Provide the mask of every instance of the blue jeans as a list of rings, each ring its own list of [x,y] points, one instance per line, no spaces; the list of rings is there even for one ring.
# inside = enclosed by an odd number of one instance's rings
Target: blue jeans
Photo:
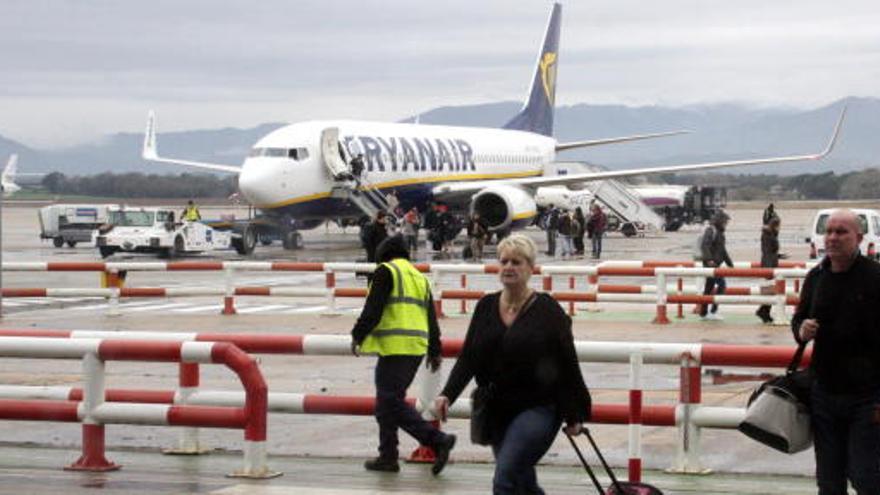
[[[511,494],[545,494],[537,482],[535,466],[551,446],[561,426],[561,420],[557,418],[555,406],[535,406],[516,415],[507,428],[500,443],[491,445],[496,463],[493,484],[493,495]]]
[[[593,233],[591,238],[592,256],[599,258],[601,257],[602,245],[602,241],[603,233]]]
[[[880,390],[868,393],[852,394],[831,394],[818,383],[814,383],[811,392],[811,416],[816,462],[816,477],[820,495],[845,495],[847,491],[846,483],[848,478],[859,495],[875,495],[880,493],[880,427],[874,413],[880,402]]]
[[[722,277],[707,277],[705,283],[703,295],[711,295],[713,289],[717,286],[716,295],[723,295],[726,289],[726,280]],[[701,316],[706,316],[708,307],[708,305],[703,305],[701,309]],[[719,305],[712,303],[711,313],[716,313]]]

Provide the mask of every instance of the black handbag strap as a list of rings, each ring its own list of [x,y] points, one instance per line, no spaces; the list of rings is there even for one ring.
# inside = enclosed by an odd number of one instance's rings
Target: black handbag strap
[[[792,359],[786,370],[786,375],[790,375],[794,373],[798,368],[800,364],[804,353],[806,348],[807,342],[801,342],[792,358]]]

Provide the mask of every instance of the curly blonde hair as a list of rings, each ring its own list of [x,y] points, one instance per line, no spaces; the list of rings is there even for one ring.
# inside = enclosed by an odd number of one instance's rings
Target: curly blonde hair
[[[532,239],[522,234],[512,234],[500,241],[497,246],[497,252],[499,257],[503,251],[507,249],[520,256],[524,257],[531,266],[535,265],[537,253],[537,248]]]

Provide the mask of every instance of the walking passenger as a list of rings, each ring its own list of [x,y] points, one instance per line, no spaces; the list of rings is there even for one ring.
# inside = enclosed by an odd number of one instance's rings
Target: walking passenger
[[[576,233],[573,237],[574,248],[577,255],[583,255],[585,250],[584,237],[586,230],[587,221],[582,209],[579,205],[575,210],[575,218],[578,223],[578,229]]]
[[[567,433],[574,435],[581,431],[583,422],[590,418],[591,398],[583,379],[575,351],[570,317],[550,295],[529,289],[528,282],[535,264],[536,248],[532,240],[521,234],[513,234],[498,243],[502,290],[485,296],[478,302],[469,326],[462,351],[440,396],[435,399],[435,408],[442,417],[473,378],[479,388],[488,391],[488,428],[486,432],[496,463],[493,484],[494,494],[544,493],[538,484],[535,466],[552,444],[563,421]]]
[[[601,207],[598,203],[594,202],[591,208],[591,215],[587,225],[587,231],[592,243],[592,257],[596,259],[601,258],[602,246],[602,241],[607,225],[607,218]]]
[[[791,323],[795,340],[800,343],[814,340],[811,367],[814,378],[810,398],[818,491],[819,495],[846,495],[848,478],[858,495],[880,494],[880,264],[858,252],[862,236],[858,217],[851,210],[837,210],[830,215],[825,228],[825,258],[808,273],[804,281],[798,306]]]
[[[575,254],[573,243],[573,234],[577,230],[576,221],[573,212],[570,211],[561,213],[559,223],[559,234],[562,240],[562,244],[561,253],[562,257],[571,256]]]
[[[379,456],[364,463],[367,470],[393,472],[399,471],[398,431],[400,427],[423,445],[433,447],[436,457],[431,471],[436,476],[444,468],[457,436],[443,433],[422,418],[420,414],[405,401],[405,394],[427,352],[426,366],[433,372],[438,371],[441,365],[440,332],[435,313],[429,280],[409,262],[409,255],[402,237],[398,235],[385,239],[377,250],[377,258],[380,263],[373,275],[365,305],[351,333],[352,354],[371,353],[378,354],[374,377],[376,389],[375,417],[379,427]]]
[[[548,256],[555,257],[557,233],[559,222],[559,210],[552,204],[550,204],[546,213],[544,223],[547,239],[547,249],[546,253]]]
[[[488,237],[488,226],[478,212],[473,212],[467,226],[467,233],[470,244],[472,258],[476,261],[481,261],[482,259],[484,245]]]
[[[700,248],[703,267],[719,268],[723,263],[733,268],[733,263],[726,249],[725,230],[730,218],[724,211],[717,211],[704,231]],[[711,295],[715,288],[715,295],[723,295],[726,289],[726,282],[724,277],[706,277],[703,295]],[[701,305],[700,316],[707,320],[723,320],[722,316],[718,314],[718,304],[714,302],[711,306],[711,312],[708,312],[708,305]]]
[[[761,242],[761,267],[772,268],[778,267],[780,258],[781,260],[785,255],[779,253],[779,242],[778,238],[780,226],[780,220],[778,216],[773,216],[767,224],[762,227]],[[770,314],[771,310],[771,305],[761,305],[755,314],[766,324],[772,324],[773,320]]]

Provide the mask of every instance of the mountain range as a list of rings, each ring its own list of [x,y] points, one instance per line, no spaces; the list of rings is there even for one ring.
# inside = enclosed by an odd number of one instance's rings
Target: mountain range
[[[561,142],[686,129],[693,132],[686,135],[574,150],[560,154],[558,160],[582,160],[616,169],[654,165],[711,161],[786,154],[816,153],[824,148],[840,110],[846,105],[849,113],[833,155],[818,163],[739,169],[744,172],[789,174],[833,171],[842,173],[880,165],[880,98],[849,97],[822,107],[808,110],[780,107],[756,108],[738,104],[720,104],[674,107],[576,104],[556,107],[555,136]],[[19,153],[19,170],[23,172],[60,172],[70,176],[106,172],[180,173],[182,168],[145,162],[139,158],[143,135],[134,133],[115,133],[97,142],[57,149],[35,149],[0,135],[0,162],[11,153]],[[262,136],[284,124],[268,123],[247,129],[225,128],[159,133],[160,154],[171,157],[224,164],[240,164],[253,144]],[[421,124],[433,124],[499,127],[518,111],[521,105],[512,101],[486,104],[440,107],[421,113],[418,118]]]

